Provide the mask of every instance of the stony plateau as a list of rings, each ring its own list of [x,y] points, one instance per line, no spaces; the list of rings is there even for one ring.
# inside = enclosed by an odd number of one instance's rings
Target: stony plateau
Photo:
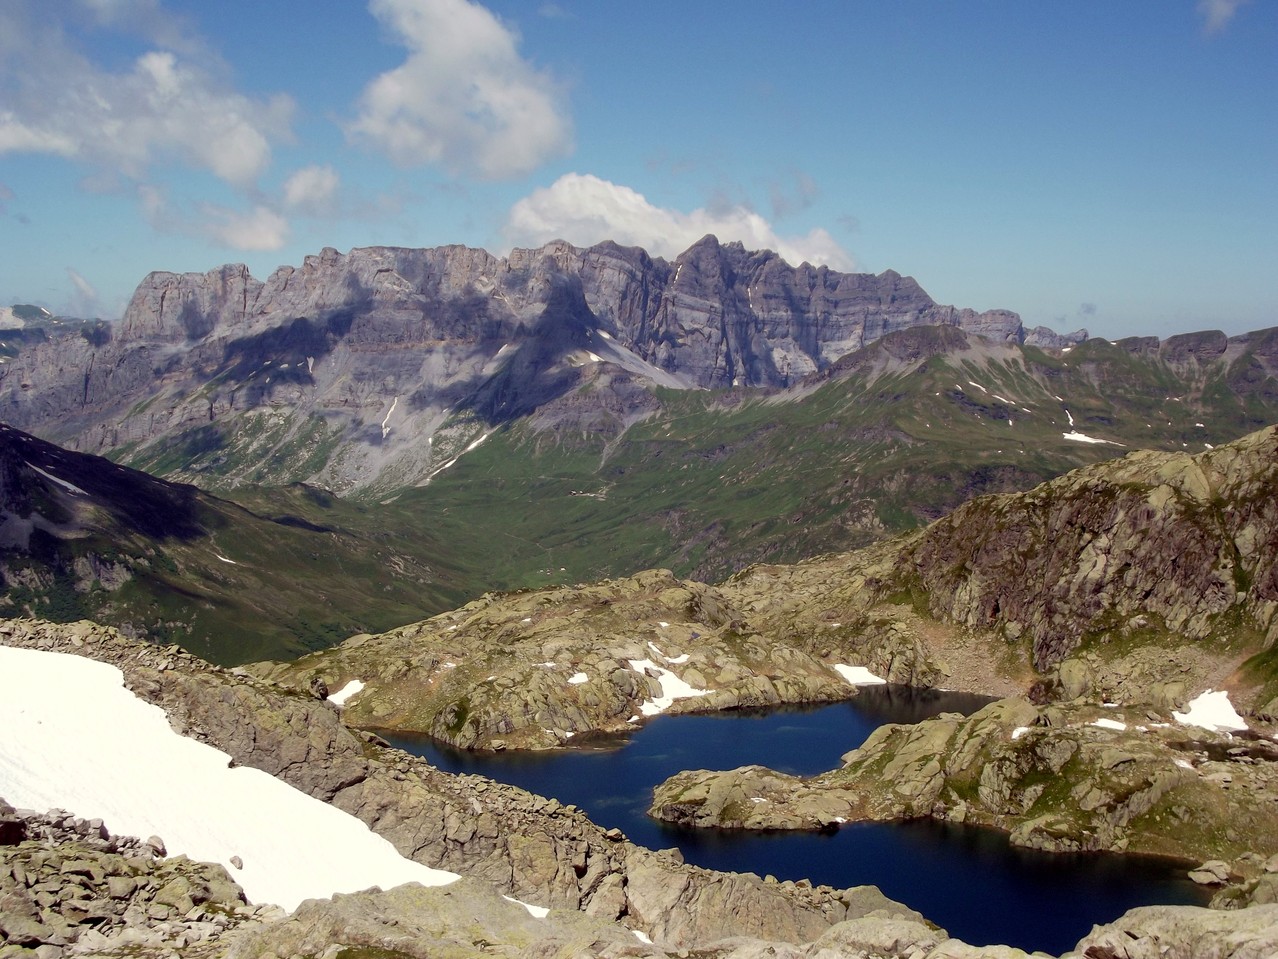
[[[596,584],[484,597],[457,610],[376,636],[357,636],[334,648],[287,663],[251,665],[252,673],[302,691],[320,684],[335,692],[353,682],[362,687],[345,705],[345,721],[357,727],[426,733],[462,748],[554,748],[582,734],[623,731],[656,713],[712,710],[843,699],[856,691],[835,667],[855,660],[904,685],[932,685],[942,674],[918,646],[891,628],[790,643],[758,632],[722,589],[676,578],[667,570],[654,570]]]

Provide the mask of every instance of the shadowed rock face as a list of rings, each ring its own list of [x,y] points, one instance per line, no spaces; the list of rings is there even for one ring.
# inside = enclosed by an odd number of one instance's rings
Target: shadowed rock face
[[[68,522],[70,535],[79,532],[74,516],[79,506],[91,506],[104,512],[113,522],[159,542],[171,538],[190,539],[204,533],[197,488],[171,483],[119,466],[101,458],[69,453],[34,437],[0,424],[0,530],[11,520],[24,520],[46,530]],[[4,536],[0,536],[0,545],[13,545]],[[51,515],[40,515],[41,508]],[[92,489],[92,498],[84,490]]]

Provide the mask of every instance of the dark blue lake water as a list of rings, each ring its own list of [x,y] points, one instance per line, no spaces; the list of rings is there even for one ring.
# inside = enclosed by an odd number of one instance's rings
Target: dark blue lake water
[[[1185,878],[1185,867],[1152,858],[1106,854],[1056,855],[1011,848],[1004,835],[990,830],[929,822],[848,825],[833,834],[689,830],[663,825],[645,815],[654,785],[684,769],[729,769],[754,762],[797,775],[812,775],[840,765],[842,754],[860,745],[873,729],[886,722],[917,722],[945,711],[970,713],[988,701],[980,697],[881,686],[863,688],[856,700],[832,705],[695,716],[660,716],[625,739],[601,740],[571,751],[537,754],[460,752],[423,737],[388,737],[393,744],[421,756],[445,771],[476,773],[581,807],[599,826],[620,828],[632,841],[656,849],[678,846],[688,862],[709,868],[812,881],[842,887],[871,883],[973,945],[1000,943],[1058,954],[1072,947],[1096,923],[1111,921],[1133,906],[1152,904],[1205,904],[1204,891]]]

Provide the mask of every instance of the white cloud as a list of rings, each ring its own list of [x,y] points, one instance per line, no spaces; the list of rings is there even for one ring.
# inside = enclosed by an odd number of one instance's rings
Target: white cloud
[[[43,130],[31,127],[11,111],[1,111],[0,116],[0,154],[8,152],[39,152],[72,157],[77,151],[77,143],[72,137],[47,129]]]
[[[235,250],[262,251],[279,249],[288,241],[290,224],[280,213],[259,203],[245,212],[214,203],[200,203],[193,212],[176,208],[163,189],[144,183],[137,190],[139,203],[148,221],[158,231],[208,239]]]
[[[517,202],[510,211],[504,231],[507,239],[515,245],[536,246],[559,237],[582,247],[606,240],[643,247],[655,255],[672,258],[710,232],[724,242],[740,241],[749,249],[773,249],[793,265],[804,261],[847,271],[855,268],[854,260],[824,229],[815,229],[802,236],[779,236],[765,218],[742,206],[711,210],[700,208],[687,213],[656,207],[635,190],[588,174],[569,173]]]
[[[239,211],[213,204],[201,204],[200,209],[206,219],[201,231],[210,238],[232,249],[248,251],[266,251],[279,249],[287,242],[289,231],[288,221],[278,213],[265,206],[258,205],[247,211]]]
[[[95,287],[79,273],[68,266],[66,272],[75,290],[68,308],[65,312],[72,316],[83,318],[92,318],[100,314],[100,297]]]
[[[1214,34],[1223,30],[1233,18],[1239,8],[1246,4],[1250,0],[1198,0],[1197,7],[1199,14],[1204,18],[1204,31],[1209,34]]]
[[[324,215],[332,212],[340,182],[339,174],[330,166],[311,165],[298,170],[285,181],[283,188],[283,202],[286,207],[302,213],[317,216]]]
[[[516,34],[488,10],[468,0],[371,0],[370,9],[410,51],[404,64],[375,78],[362,93],[357,117],[347,128],[348,135],[386,153],[395,163],[405,166],[437,164],[451,171],[494,180],[527,173],[549,159],[566,154],[571,146],[571,127],[556,83],[546,72],[537,70],[518,54]]]
[[[0,152],[36,152],[73,158],[113,175],[141,181],[153,165],[175,160],[208,172],[238,187],[249,187],[271,162],[271,142],[288,138],[293,103],[286,95],[259,101],[227,88],[199,58],[158,49],[145,52],[122,71],[105,70],[71,45],[56,18],[64,4],[55,4],[49,17],[33,14],[29,3],[19,0],[0,13],[0,94],[6,106],[0,114]],[[155,5],[144,0],[83,0],[101,22],[132,22]]]

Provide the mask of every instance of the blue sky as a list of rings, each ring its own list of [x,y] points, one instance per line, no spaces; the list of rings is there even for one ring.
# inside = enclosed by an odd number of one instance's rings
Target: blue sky
[[[204,271],[226,262],[246,262],[259,277],[327,246],[468,244],[500,253],[560,236],[582,246],[610,237],[671,258],[704,233],[844,269],[912,274],[940,303],[1017,310],[1026,322],[1114,337],[1218,328],[1234,333],[1278,324],[1278,9],[1274,0],[1004,0],[765,3],[443,0],[271,0],[3,0],[0,4],[0,304],[34,302],[66,314],[116,316],[149,270]]]

